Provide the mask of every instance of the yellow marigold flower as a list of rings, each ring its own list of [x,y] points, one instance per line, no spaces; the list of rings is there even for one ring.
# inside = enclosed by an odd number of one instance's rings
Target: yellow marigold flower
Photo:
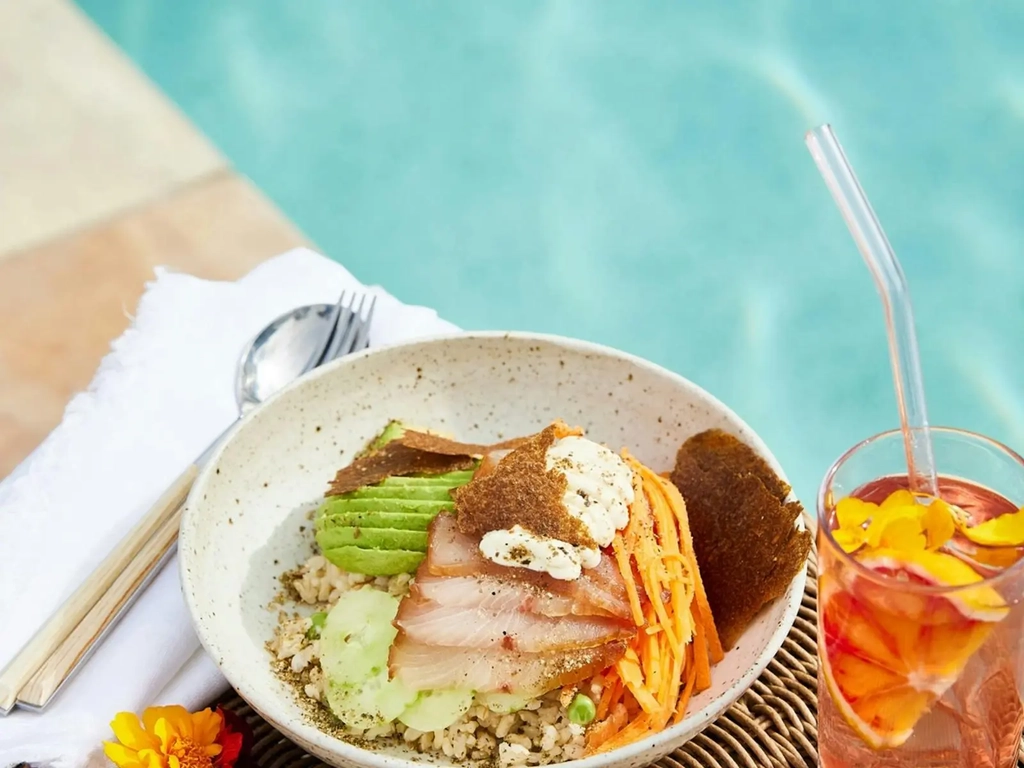
[[[184,707],[176,706],[152,707],[144,711],[141,722],[135,714],[124,712],[117,714],[110,725],[118,742],[104,742],[104,753],[120,768],[212,768],[223,747],[217,742],[223,726],[223,715],[208,709],[191,714]]]

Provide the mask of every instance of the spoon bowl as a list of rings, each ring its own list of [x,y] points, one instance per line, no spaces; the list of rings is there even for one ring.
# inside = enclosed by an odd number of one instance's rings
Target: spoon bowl
[[[241,353],[237,369],[235,393],[239,409],[244,413],[262,402],[314,366],[316,356],[321,353],[336,321],[336,305],[314,304],[297,308],[280,316],[270,323],[247,344]]]

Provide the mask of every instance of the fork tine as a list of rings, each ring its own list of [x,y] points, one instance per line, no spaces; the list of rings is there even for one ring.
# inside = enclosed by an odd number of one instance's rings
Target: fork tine
[[[360,299],[358,307],[355,306],[355,296],[346,311],[343,334],[339,324],[339,330],[334,343],[329,351],[330,356],[325,359],[329,361],[353,351],[353,345],[360,322],[360,316],[365,300],[365,294]]]
[[[349,344],[348,338],[351,333],[352,322],[354,315],[354,308],[358,294],[352,293],[346,305],[342,306],[337,321],[331,341],[324,353],[321,364],[329,362],[336,358]]]
[[[376,300],[376,296],[371,296],[370,302],[365,319],[362,319],[356,337],[353,348],[353,352],[365,349],[369,346],[369,336]]]
[[[330,329],[310,361],[312,369],[321,365],[326,361],[330,359],[327,355],[338,334],[339,321],[343,314],[343,310],[347,291],[343,290],[340,295],[338,300],[332,308],[331,313]]]

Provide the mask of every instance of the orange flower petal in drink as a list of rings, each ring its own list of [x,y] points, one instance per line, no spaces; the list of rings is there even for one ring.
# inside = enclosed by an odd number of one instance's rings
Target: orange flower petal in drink
[[[892,492],[882,503],[879,508],[885,513],[895,512],[896,510],[907,509],[914,510],[918,505],[918,500],[910,490],[903,489]]]
[[[867,542],[867,535],[866,526],[878,512],[878,505],[863,501],[855,497],[847,497],[840,500],[836,506],[836,515],[838,526],[833,533],[834,539],[841,548],[848,553],[854,552]]]
[[[878,505],[851,496],[841,499],[836,505],[836,514],[840,529],[860,529],[876,515],[879,509]]]
[[[949,505],[940,499],[933,499],[930,504],[925,505],[922,517],[922,527],[928,539],[927,549],[938,549],[947,543],[953,536],[956,531],[955,516]]]
[[[960,518],[956,518],[960,532],[966,538],[977,545],[992,547],[1016,547],[1024,545],[1024,507],[1018,511],[997,516],[979,524],[970,526]]]
[[[925,586],[963,587],[955,591],[943,593],[904,589],[849,571],[843,582],[831,573],[820,578],[819,606],[823,630],[819,641],[823,675],[832,699],[845,719],[867,744],[876,749],[900,746],[910,737],[917,722],[954,683],[973,654],[989,636],[995,624],[1007,615],[1008,609],[998,592],[985,585],[972,586],[982,578],[969,566],[950,554],[922,549],[911,551],[889,549],[869,550],[858,558],[862,565],[879,575]]]

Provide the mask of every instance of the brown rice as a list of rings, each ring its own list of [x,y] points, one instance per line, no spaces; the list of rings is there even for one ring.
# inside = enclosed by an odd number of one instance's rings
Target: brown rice
[[[585,728],[568,720],[566,704],[557,690],[528,703],[523,710],[504,715],[477,703],[457,722],[443,730],[426,733],[395,723],[364,731],[345,728],[345,734],[362,742],[389,738],[402,741],[420,752],[434,752],[455,760],[490,760],[507,767],[545,765],[583,757]],[[321,611],[328,611],[346,591],[366,585],[402,597],[408,590],[412,578],[408,574],[376,578],[344,572],[320,555],[313,555],[298,569],[282,577],[291,600]],[[304,696],[326,710],[324,698],[325,679],[320,668],[319,641],[306,637],[312,621],[296,613],[289,614],[281,611],[273,639],[267,645],[281,674],[294,682]],[[585,691],[596,698],[601,691]]]

